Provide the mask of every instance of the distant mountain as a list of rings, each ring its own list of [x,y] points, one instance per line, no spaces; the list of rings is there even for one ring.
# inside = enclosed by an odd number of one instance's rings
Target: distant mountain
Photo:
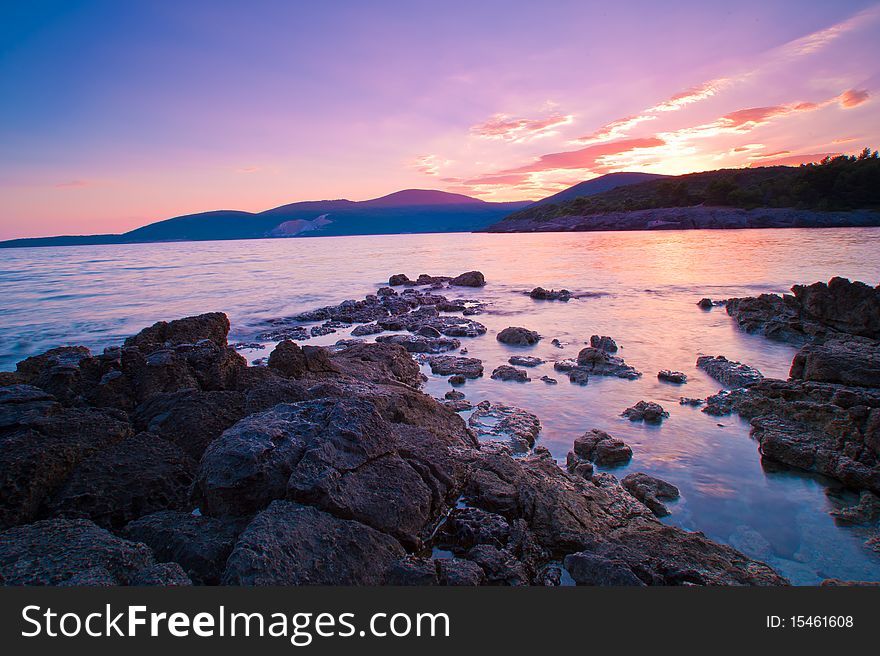
[[[533,203],[530,207],[559,203],[581,197],[599,194],[615,188],[669,177],[665,175],[637,172],[621,172],[608,174],[579,183],[560,192]]]
[[[68,245],[245,239],[275,237],[296,237],[476,231],[486,228],[506,215],[530,205],[531,201],[492,203],[462,195],[433,190],[408,189],[370,200],[357,202],[344,199],[296,202],[257,213],[233,210],[219,210],[180,216],[153,223],[120,235],[67,236],[10,240],[0,243],[0,247],[55,246]]]
[[[841,156],[798,167],[781,166],[715,170],[650,180],[615,187],[603,192],[549,202],[540,201],[509,215],[485,231],[492,232],[574,231],[714,228],[880,226],[880,155],[867,149],[857,156]]]

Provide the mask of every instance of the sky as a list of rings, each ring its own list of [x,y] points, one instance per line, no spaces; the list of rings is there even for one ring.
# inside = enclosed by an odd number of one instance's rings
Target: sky
[[[121,232],[171,216],[216,209],[258,211],[300,200],[343,198],[363,200],[406,188],[442,189],[488,200],[538,199],[584,180],[613,171],[634,170],[672,174],[728,167],[793,164],[880,145],[880,1],[617,2],[561,1],[283,1],[92,2],[0,0],[0,238]]]

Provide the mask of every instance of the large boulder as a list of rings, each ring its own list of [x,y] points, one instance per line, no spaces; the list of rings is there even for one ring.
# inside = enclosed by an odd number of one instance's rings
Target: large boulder
[[[63,408],[38,394],[32,394],[29,402],[0,403],[0,416],[7,415],[6,425],[0,427],[0,529],[36,519],[46,503],[81,461],[123,440],[131,434],[131,427],[124,413],[114,410],[83,408]],[[17,416],[13,417],[4,409],[9,405]],[[12,388],[4,388],[6,402],[12,398],[7,391]]]
[[[463,357],[445,355],[429,357],[427,361],[433,374],[444,376],[459,375],[472,379],[478,378],[483,375],[483,366],[482,361],[477,358]]]
[[[162,511],[139,518],[126,525],[122,534],[128,539],[148,545],[159,560],[178,563],[194,583],[208,585],[219,585],[228,558],[239,535],[246,525],[243,521],[194,515],[188,512]]]
[[[404,550],[395,539],[357,521],[341,518],[315,508],[288,501],[274,501],[268,508],[256,516],[241,535],[227,561],[222,583],[230,585],[258,586],[267,585],[376,585],[384,583],[388,569],[404,555]]]
[[[10,529],[0,534],[0,579],[6,585],[40,586],[45,585],[131,585],[144,582],[138,576],[156,565],[154,557],[147,545],[122,539],[86,520],[52,519]],[[154,571],[148,581],[152,584],[163,584],[167,582],[156,578]]]
[[[357,379],[376,383],[397,382],[416,388],[421,385],[422,379],[419,367],[403,346],[393,343],[364,343],[351,345],[333,354],[331,360],[333,366],[342,373]]]
[[[677,487],[663,480],[642,472],[635,472],[624,477],[621,482],[622,487],[647,506],[656,516],[661,517],[669,515],[669,511],[663,502],[679,499],[680,493]]]
[[[845,278],[834,277],[827,284],[818,282],[808,286],[795,285],[792,290],[804,313],[809,317],[840,332],[876,339],[880,339],[880,286],[873,287],[858,281],[852,282]]]
[[[191,457],[198,460],[209,443],[246,414],[247,397],[245,393],[236,391],[202,391],[195,389],[186,389],[173,392],[161,393],[152,396],[138,406],[132,414],[133,422],[137,430],[150,432],[175,444]],[[279,398],[267,408],[283,401]]]
[[[138,348],[143,354],[149,354],[157,350],[169,348],[185,344],[195,344],[203,340],[208,340],[220,347],[226,347],[230,324],[226,314],[219,312],[214,312],[175,320],[170,322],[160,321],[125,340],[125,346]]]
[[[425,429],[387,422],[368,400],[345,398],[280,405],[270,411],[245,418],[211,444],[201,460],[196,485],[202,509],[211,514],[245,515],[264,508],[271,500],[288,498],[316,506],[340,516],[351,518],[393,535],[410,545],[416,545],[454,498],[460,476],[459,467],[449,452],[450,447],[470,446],[451,434],[443,439]]]
[[[333,373],[338,371],[330,361],[328,352],[324,348],[308,346],[302,347],[290,340],[285,340],[280,342],[270,354],[268,361],[268,367],[285,377],[298,379],[310,374],[324,374]]]
[[[470,271],[461,274],[449,280],[449,284],[453,286],[478,287],[485,286],[486,282],[484,275],[478,271]]]
[[[49,503],[50,512],[54,515],[71,518],[86,518],[105,528],[120,528],[128,522],[141,516],[160,510],[182,510],[188,507],[188,499],[196,463],[174,444],[149,433],[139,433],[105,449],[80,462]]]
[[[669,417],[669,413],[663,409],[661,405],[655,402],[641,400],[633,406],[628,408],[621,413],[621,416],[632,421],[643,421],[647,423],[660,423],[664,419]]]
[[[601,466],[615,466],[627,463],[632,457],[632,449],[624,441],[614,437],[604,431],[597,429],[592,429],[574,440],[573,449],[574,455]]]

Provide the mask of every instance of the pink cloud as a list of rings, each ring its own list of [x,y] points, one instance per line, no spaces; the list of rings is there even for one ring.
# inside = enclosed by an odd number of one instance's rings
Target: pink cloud
[[[551,133],[553,128],[573,122],[573,116],[557,114],[543,119],[514,118],[504,114],[496,114],[485,122],[470,127],[470,133],[475,136],[483,138],[498,139],[515,142],[523,141],[540,136],[544,136]]]
[[[502,173],[530,173],[561,169],[589,169],[595,166],[600,158],[610,155],[616,155],[637,149],[652,148],[666,144],[662,139],[655,137],[646,138],[636,138],[592,145],[578,150],[546,154],[541,156],[532,163],[519,167],[503,171]]]
[[[837,99],[840,105],[845,108],[852,108],[860,105],[867,101],[870,95],[867,90],[850,89],[842,93]]]

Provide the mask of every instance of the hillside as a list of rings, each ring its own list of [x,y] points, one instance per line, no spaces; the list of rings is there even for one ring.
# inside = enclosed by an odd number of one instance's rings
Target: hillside
[[[880,210],[880,160],[876,151],[865,150],[858,157],[842,156],[799,167],[766,167],[746,169],[726,169],[690,174],[617,187],[601,193],[544,204],[539,202],[512,214],[489,228],[488,232],[508,232],[571,229],[577,230],[600,229],[652,229],[643,227],[625,227],[643,224],[638,221],[610,221],[608,215],[669,208],[719,207],[743,210],[770,209],[788,209],[818,212],[846,212],[854,210]],[[701,227],[701,212],[690,212],[691,227]],[[719,225],[712,227],[759,227],[750,225],[742,225],[739,217],[733,226]],[[845,224],[844,217],[837,217]]]
[[[255,213],[233,210],[219,210],[181,216],[159,221],[119,235],[67,236],[0,241],[0,247],[16,247],[215,240],[247,239],[273,237],[295,237],[477,231],[485,228],[512,212],[527,206],[531,201],[508,203],[491,203],[462,195],[433,190],[417,190],[409,189],[374,199],[359,202],[342,199],[335,200],[298,202]]]
[[[654,180],[665,179],[671,176],[638,172],[620,172],[608,174],[579,183],[562,191],[535,202],[528,207],[555,204],[575,199],[579,197],[596,195],[616,188]]]

